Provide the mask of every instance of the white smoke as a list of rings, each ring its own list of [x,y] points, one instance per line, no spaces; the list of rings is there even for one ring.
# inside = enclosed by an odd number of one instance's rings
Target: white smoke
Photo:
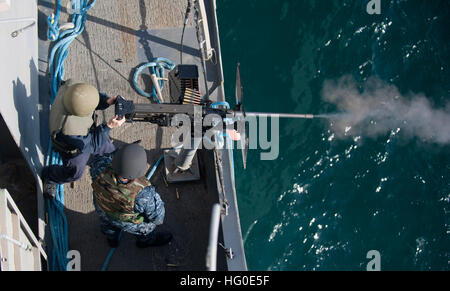
[[[335,81],[325,81],[322,93],[324,100],[335,105],[343,114],[331,115],[332,124],[337,136],[341,138],[354,133],[364,136],[375,138],[398,128],[408,137],[417,137],[424,141],[442,144],[450,144],[450,102],[442,109],[434,108],[428,99],[422,94],[410,94],[403,96],[396,87],[374,77],[367,80],[361,87],[352,77],[347,76]]]

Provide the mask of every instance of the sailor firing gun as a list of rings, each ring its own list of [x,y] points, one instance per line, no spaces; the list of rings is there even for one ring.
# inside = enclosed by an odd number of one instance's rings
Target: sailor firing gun
[[[60,89],[50,110],[50,118],[49,122],[53,148],[60,153],[62,160],[62,165],[52,165],[44,168],[42,174],[44,182],[44,195],[51,198],[55,196],[57,184],[61,184],[75,181],[82,177],[84,171],[90,155],[101,155],[113,152],[115,148],[110,139],[109,134],[111,129],[122,125],[125,121],[116,116],[112,118],[106,123],[97,126],[95,123],[95,110],[104,110],[116,102],[116,97],[110,97],[105,94],[99,93],[97,89],[89,84],[79,83],[74,84],[71,80],[67,80]]]

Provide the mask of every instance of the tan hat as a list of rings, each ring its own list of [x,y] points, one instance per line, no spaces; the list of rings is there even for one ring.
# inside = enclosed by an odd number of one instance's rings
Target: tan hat
[[[93,110],[85,116],[77,116],[72,114],[68,111],[64,105],[64,101],[66,94],[67,90],[71,88],[71,82],[69,81],[60,88],[58,93],[51,107],[50,114],[49,122],[50,132],[52,134],[57,131],[61,130],[62,133],[66,135],[76,135],[85,136],[88,134],[89,130],[93,123],[92,114],[94,110],[98,103],[98,101]],[[86,112],[75,111],[71,111],[79,114]]]

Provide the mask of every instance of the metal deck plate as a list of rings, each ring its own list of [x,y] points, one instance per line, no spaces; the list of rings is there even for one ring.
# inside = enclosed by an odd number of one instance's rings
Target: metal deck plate
[[[165,150],[164,153],[164,159],[165,171],[167,182],[171,183],[182,182],[193,181],[200,180],[200,174],[197,154],[196,153],[192,161],[192,164],[189,170],[183,172],[173,173],[175,169],[175,165],[174,164],[175,158],[168,153],[172,150]]]

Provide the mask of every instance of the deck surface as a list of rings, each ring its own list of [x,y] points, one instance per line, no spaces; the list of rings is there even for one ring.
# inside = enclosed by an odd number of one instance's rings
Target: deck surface
[[[98,1],[88,14],[85,30],[71,45],[69,55],[65,62],[65,78],[92,84],[102,92],[112,96],[119,94],[138,103],[148,103],[147,98],[141,96],[133,89],[131,80],[135,69],[141,63],[150,61],[166,48],[173,55],[178,52],[178,43],[174,40],[163,39],[165,35],[174,39],[178,28],[180,35],[187,1],[179,0],[110,0]],[[138,249],[134,244],[134,237],[128,234],[124,235],[109,265],[108,270],[204,270],[210,219],[212,205],[218,201],[217,189],[212,152],[200,151],[199,155],[203,180],[189,183],[165,185],[162,177],[163,165],[160,166],[151,179],[166,206],[165,222],[159,229],[171,231],[175,238],[169,245],[156,248]],[[100,231],[99,220],[94,210],[92,198],[91,179],[87,168],[81,180],[77,181],[73,189],[66,184],[65,191],[65,210],[69,226],[69,249],[81,251],[81,270],[100,270],[109,251],[105,238]],[[110,132],[115,145],[141,140],[147,152],[149,168],[153,166],[162,153],[163,149],[171,147],[170,140],[171,130],[146,123],[126,124]],[[49,43],[46,39],[46,18],[53,10],[53,0],[39,0],[39,63],[41,94],[48,94],[48,79],[46,75],[48,50]],[[218,269],[226,269],[226,263],[222,252],[219,247]],[[113,116],[113,107],[99,114],[102,121]],[[187,46],[187,58],[195,56],[195,43]],[[150,76],[143,74],[141,85],[144,90],[149,90],[148,81]],[[63,8],[61,19],[66,20],[68,16]],[[168,100],[168,85],[162,92]],[[177,64],[179,59],[172,59]],[[175,193],[178,189],[179,199]],[[210,81],[214,83],[214,75]]]

